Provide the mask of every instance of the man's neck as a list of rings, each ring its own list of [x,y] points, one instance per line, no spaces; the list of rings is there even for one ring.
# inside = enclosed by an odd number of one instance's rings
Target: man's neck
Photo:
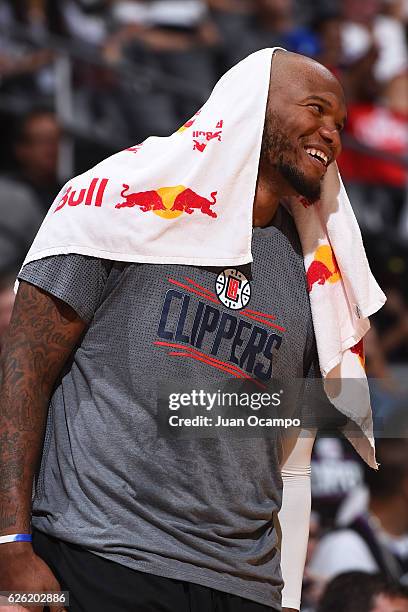
[[[277,172],[272,170],[266,171],[263,168],[261,162],[259,170],[253,207],[253,227],[266,227],[272,220],[278,208],[280,199],[285,196],[290,195],[290,192],[284,181]]]

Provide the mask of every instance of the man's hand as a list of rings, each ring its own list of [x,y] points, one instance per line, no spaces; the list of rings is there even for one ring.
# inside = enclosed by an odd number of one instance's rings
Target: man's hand
[[[31,543],[14,543],[2,544],[0,560],[0,591],[22,591],[28,593],[36,593],[61,590],[59,583],[50,569],[44,561],[34,553]],[[20,609],[32,612],[39,612],[39,606],[31,607],[18,607],[1,607],[2,612],[7,612],[8,608],[12,612]],[[49,607],[50,612],[63,612],[65,609],[63,604],[59,603]]]

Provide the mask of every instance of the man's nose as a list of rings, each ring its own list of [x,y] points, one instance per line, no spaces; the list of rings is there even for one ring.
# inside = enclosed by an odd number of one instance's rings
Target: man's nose
[[[319,132],[324,141],[330,146],[333,151],[333,154],[335,158],[340,154],[342,148],[340,135],[339,130],[335,127],[325,125],[320,127]]]

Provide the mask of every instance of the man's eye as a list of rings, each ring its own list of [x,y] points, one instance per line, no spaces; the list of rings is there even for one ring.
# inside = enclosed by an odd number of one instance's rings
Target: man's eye
[[[319,114],[323,114],[324,110],[322,106],[318,104],[311,104],[309,106],[316,110]]]

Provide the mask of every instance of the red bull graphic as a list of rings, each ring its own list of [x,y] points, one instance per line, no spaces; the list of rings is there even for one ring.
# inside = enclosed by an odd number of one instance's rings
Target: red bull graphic
[[[62,209],[66,204],[71,207],[77,206],[83,203],[88,206],[102,207],[104,193],[109,179],[105,178],[100,179],[95,177],[88,185],[83,188],[73,190],[72,186],[68,186],[65,190],[54,211],[54,213]]]
[[[153,210],[166,210],[162,199],[157,191],[152,190],[141,192],[132,193],[128,194],[129,185],[123,183],[123,189],[121,193],[121,197],[126,199],[122,202],[117,204],[114,208],[130,207],[139,206],[142,211],[145,212]]]
[[[191,127],[194,123],[197,117],[201,112],[201,108],[197,113],[177,130],[178,133],[182,133],[183,132],[187,129]]]
[[[305,198],[305,197],[302,196],[298,198],[299,202],[301,203],[304,208],[308,208],[312,206],[314,204]]]
[[[362,338],[357,344],[350,348],[351,352],[357,355],[359,359],[360,363],[364,370],[365,366],[365,356],[363,340]]]
[[[221,143],[222,136],[223,120],[219,120],[217,123],[215,129],[218,131],[193,131],[192,135],[193,141],[193,150],[196,150],[202,153],[205,149],[211,140],[216,140]]]
[[[333,252],[329,245],[322,245],[314,252],[314,259],[308,268],[306,274],[308,292],[311,292],[315,284],[323,285],[327,282],[331,283],[335,283],[339,281],[341,277],[337,262]]]
[[[134,154],[136,154],[142,147],[144,143],[140,143],[142,144],[138,144],[131,147],[126,148],[125,151],[128,151]]]
[[[125,199],[114,207],[117,209],[139,207],[142,212],[152,212],[157,215],[167,219],[175,218],[184,213],[191,214],[196,211],[214,218],[218,216],[211,208],[216,202],[217,191],[212,192],[209,199],[198,194],[191,189],[181,185],[170,187],[163,187],[156,190],[152,190],[132,193],[128,193],[129,187],[127,184],[123,184],[123,189],[120,195]]]

